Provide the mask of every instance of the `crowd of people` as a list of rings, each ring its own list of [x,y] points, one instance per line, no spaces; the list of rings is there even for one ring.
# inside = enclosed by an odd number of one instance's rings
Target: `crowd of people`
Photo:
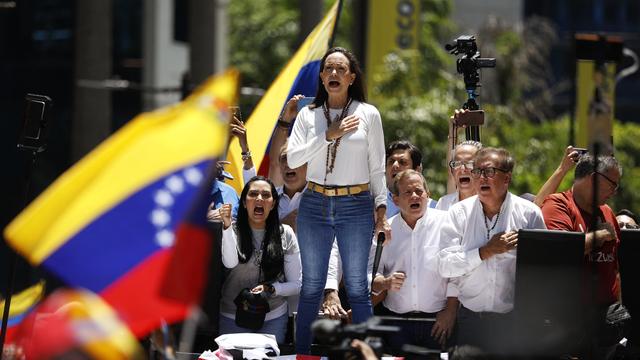
[[[511,331],[519,229],[550,229],[583,232],[585,272],[597,268],[597,296],[587,300],[598,309],[597,329],[604,327],[607,308],[621,301],[617,254],[622,228],[639,228],[634,214],[625,209],[616,216],[605,202],[616,193],[623,170],[612,155],[591,156],[569,146],[558,168],[532,201],[509,192],[516,161],[505,148],[483,147],[480,142],[467,140],[452,147],[448,164],[452,191],[435,202],[422,171],[422,153],[416,146],[402,139],[385,146],[381,116],[375,107],[366,103],[363,78],[357,59],[350,51],[340,47],[330,49],[321,60],[318,91],[312,103],[298,111],[299,94],[289,99],[271,138],[269,177],[256,176],[244,126],[238,118],[232,121],[232,133],[240,139],[246,184],[239,197],[221,180],[214,184],[208,220],[222,225],[222,261],[226,270],[220,305],[220,333],[259,332],[272,334],[283,344],[289,316],[296,311],[295,352],[309,355],[312,341],[311,325],[321,311],[325,316],[362,323],[376,313],[394,318],[402,333],[389,339],[389,347],[397,354],[405,342],[433,349],[446,349],[453,345],[469,345],[490,353],[500,353],[504,348],[504,335]],[[264,297],[267,311],[257,324],[248,324],[236,296],[244,290]],[[611,358],[616,344],[591,341],[598,336],[598,329],[576,340],[578,353],[591,354],[585,358]],[[384,234],[383,250],[376,273],[371,274],[378,235]],[[557,192],[562,179],[575,166],[574,186],[563,192]],[[458,131],[454,123],[465,111],[456,111],[450,122],[450,131]],[[347,296],[339,296],[341,287]]]

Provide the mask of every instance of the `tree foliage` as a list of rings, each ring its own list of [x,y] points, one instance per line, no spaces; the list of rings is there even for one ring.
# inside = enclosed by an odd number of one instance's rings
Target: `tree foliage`
[[[551,109],[552,99],[560,91],[564,91],[570,82],[552,78],[549,68],[550,45],[557,40],[552,26],[545,19],[531,18],[519,27],[508,26],[498,22],[490,23],[478,33],[478,43],[484,56],[498,57],[498,68],[482,70],[481,102],[486,114],[486,123],[482,128],[482,140],[485,145],[504,147],[512,153],[516,161],[511,191],[517,194],[537,191],[559,164],[567,146],[570,118],[568,114],[556,116]],[[386,142],[404,138],[417,145],[424,153],[424,172],[435,198],[445,195],[447,178],[446,149],[449,116],[466,100],[462,78],[455,73],[455,58],[444,50],[444,45],[458,35],[450,18],[451,0],[421,0],[421,47],[416,51],[389,54],[385,60],[386,71],[377,75],[381,81],[371,95],[382,115]],[[271,0],[267,2],[236,0],[229,4],[231,19],[231,63],[243,73],[243,85],[267,88],[293,53],[299,27],[298,0]],[[614,130],[616,155],[624,169],[621,190],[610,202],[614,209],[627,208],[640,213],[640,194],[632,190],[640,188],[640,168],[636,165],[640,158],[640,125],[615,123]],[[335,45],[350,47],[350,30],[354,17],[363,14],[352,14],[351,2],[347,0],[343,8]],[[570,173],[558,190],[568,189],[573,179]],[[325,0],[325,5],[330,6],[332,0]]]

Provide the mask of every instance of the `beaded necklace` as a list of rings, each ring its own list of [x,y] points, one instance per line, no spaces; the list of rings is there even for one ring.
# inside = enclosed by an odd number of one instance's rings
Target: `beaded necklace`
[[[325,173],[324,184],[326,184],[326,179],[328,174],[332,172],[334,168],[337,151],[338,146],[340,145],[341,137],[329,144],[327,148]],[[342,110],[341,114],[334,119],[334,122],[341,121],[346,117],[353,98],[349,98],[346,105]],[[327,123],[327,128],[329,128],[332,123],[328,106],[326,101],[323,105],[323,110]]]
[[[486,216],[483,214],[484,223],[487,230],[487,236],[486,234],[487,239],[487,243],[489,241],[489,237],[490,233],[496,226],[498,222],[500,214],[500,212],[498,212],[496,216],[496,217],[495,221],[491,227],[490,229],[489,226],[487,222],[487,216]]]

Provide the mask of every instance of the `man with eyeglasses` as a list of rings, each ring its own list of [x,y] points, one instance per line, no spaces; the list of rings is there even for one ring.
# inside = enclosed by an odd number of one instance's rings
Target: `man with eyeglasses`
[[[477,151],[481,149],[482,145],[479,141],[468,140],[461,143],[456,146],[453,155],[453,159],[448,164],[450,173],[450,177],[454,180],[456,191],[441,197],[436,204],[436,209],[443,210],[448,210],[451,206],[459,201],[463,200],[476,194],[475,190],[472,184],[471,170],[473,169],[473,159]]]
[[[620,209],[616,214],[616,218],[620,229],[640,229],[640,225],[638,223],[636,215],[631,211],[627,209]]]
[[[614,156],[598,156],[597,166],[593,156],[586,154],[581,157],[576,166],[572,188],[564,192],[549,195],[544,200],[542,210],[548,229],[585,232],[584,254],[585,268],[584,294],[595,294],[593,301],[597,314],[594,337],[598,338],[604,326],[607,307],[619,301],[620,295],[618,276],[618,261],[617,250],[619,245],[620,231],[614,212],[605,202],[617,192],[622,170]],[[611,358],[615,349],[615,343],[608,346],[597,346],[583,351],[596,351],[598,358]],[[591,274],[595,268],[597,275],[596,289],[592,288]],[[596,206],[592,203],[595,198]],[[594,189],[598,189],[595,196]]]
[[[458,291],[458,298],[461,304],[457,315],[458,335],[458,344],[476,346],[491,354],[501,354],[507,341],[511,318],[509,314],[513,308],[515,281],[516,251],[519,229],[544,229],[545,225],[540,208],[531,202],[514,195],[508,191],[514,165],[514,160],[506,149],[488,147],[481,149],[476,153],[471,174],[474,178],[473,185],[477,194],[450,206],[447,223],[442,227],[438,260],[438,269],[442,277],[450,278]]]

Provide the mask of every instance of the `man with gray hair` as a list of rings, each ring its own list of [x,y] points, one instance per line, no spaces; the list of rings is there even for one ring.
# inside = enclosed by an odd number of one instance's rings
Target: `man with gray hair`
[[[542,210],[546,224],[549,229],[583,232],[585,236],[584,250],[585,270],[584,294],[596,294],[591,304],[595,306],[596,316],[592,337],[600,338],[599,334],[605,321],[604,317],[609,306],[617,302],[620,297],[617,250],[619,245],[620,231],[614,212],[605,202],[617,192],[622,170],[614,156],[599,156],[596,162],[594,157],[588,154],[582,156],[576,164],[573,187],[567,191],[547,196],[542,205]],[[587,350],[598,352],[596,358],[611,358],[615,349],[615,343],[594,345],[595,349]],[[598,281],[591,281],[591,271],[596,271]]]
[[[534,204],[513,194],[508,191],[514,165],[514,160],[506,149],[488,147],[480,150],[475,155],[471,174],[474,178],[473,185],[477,194],[452,205],[448,212],[448,222],[442,227],[438,260],[438,269],[441,276],[449,279],[458,291],[458,298],[461,304],[457,315],[458,335],[458,345],[471,345],[476,346],[492,354],[500,354],[504,349],[505,340],[510,331],[511,319],[509,315],[514,305],[516,252],[519,229],[545,229],[541,210]],[[455,292],[451,292],[450,296],[456,296]]]

